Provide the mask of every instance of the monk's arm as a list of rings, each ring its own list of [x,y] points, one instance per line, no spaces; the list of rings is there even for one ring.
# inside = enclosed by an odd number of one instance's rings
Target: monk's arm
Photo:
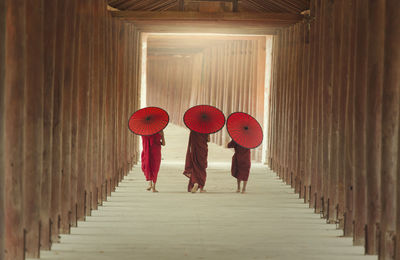
[[[166,143],[165,140],[163,131],[160,132],[161,136],[161,145],[164,146],[165,146]]]
[[[208,135],[207,138],[207,142],[210,142],[210,135]]]

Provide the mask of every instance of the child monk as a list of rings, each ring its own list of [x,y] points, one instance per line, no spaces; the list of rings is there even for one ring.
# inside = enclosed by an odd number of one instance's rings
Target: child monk
[[[159,132],[153,135],[147,136],[142,136],[143,150],[141,155],[142,167],[142,171],[143,171],[147,181],[149,182],[148,191],[152,190],[154,192],[158,192],[156,189],[156,183],[161,161],[161,145],[165,146],[165,142],[163,130]]]
[[[208,149],[208,142],[210,141],[209,134],[204,134],[193,131],[190,132],[185,164],[185,169],[183,174],[189,178],[188,188],[188,192],[196,193],[200,187],[200,192],[206,192],[204,188],[206,180],[206,169],[208,165],[207,163]]]
[[[239,145],[235,142],[232,139],[232,141],[228,143],[227,147],[230,148],[234,148],[235,152],[232,158],[231,172],[232,176],[236,178],[237,180],[237,188],[236,192],[240,192],[241,181],[243,181],[242,193],[246,193],[246,187],[249,175],[250,168],[251,166],[251,162],[250,149],[245,148]]]

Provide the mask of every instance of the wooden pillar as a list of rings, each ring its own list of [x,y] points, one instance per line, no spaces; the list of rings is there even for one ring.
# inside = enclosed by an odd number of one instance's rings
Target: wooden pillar
[[[290,83],[290,72],[292,61],[291,63],[292,57],[292,50],[291,45],[293,37],[293,33],[292,32],[293,28],[291,27],[286,30],[286,37],[287,35],[286,41],[287,41],[286,45],[287,55],[285,61],[284,59],[285,65],[285,71],[284,76],[286,79],[284,84],[283,115],[283,120],[282,151],[283,181],[290,184],[290,175],[288,165],[287,157],[288,153],[289,129],[289,105]]]
[[[356,33],[357,40],[356,65],[357,63],[355,78],[356,82],[355,87],[355,134],[355,164],[354,187],[354,226],[354,231],[353,238],[354,245],[364,245],[365,239],[366,210],[367,204],[366,198],[367,194],[366,183],[366,130],[367,106],[367,85],[368,41],[368,4],[361,0],[356,0],[357,12],[357,19],[358,21]]]
[[[367,199],[367,216],[366,250],[366,254],[377,254],[378,250],[377,233],[377,227],[380,220],[380,212],[381,208],[380,204],[380,183],[381,163],[382,119],[382,99],[383,77],[384,43],[385,9],[385,1],[382,0],[378,1],[370,1],[368,9],[368,17],[369,21],[374,21],[369,24],[368,43],[368,69],[367,73],[368,77],[367,86],[367,116],[366,129],[367,140],[366,144],[367,156],[366,161]]]
[[[322,119],[322,163],[323,185],[323,215],[329,223],[330,219],[330,212],[331,192],[334,179],[330,173],[331,156],[330,152],[331,144],[331,129],[330,129],[332,117],[331,106],[332,101],[331,98],[332,89],[333,89],[332,83],[333,75],[332,71],[333,63],[333,50],[332,46],[333,36],[333,2],[329,1],[323,1],[323,32],[322,75]]]
[[[76,10],[76,1],[68,1],[65,6],[67,22],[65,26],[65,45],[63,51],[64,61],[64,81],[62,91],[62,116],[63,120],[62,129],[62,140],[61,187],[61,195],[60,199],[61,203],[60,221],[60,233],[70,233],[70,220],[72,212],[71,197],[71,193],[72,149],[72,124],[73,118],[72,114],[73,98],[73,80],[75,49],[74,34],[75,36]]]
[[[55,21],[57,20],[57,1],[51,0],[44,0],[44,39],[43,37],[44,43],[43,45],[45,52],[43,53],[44,57],[44,69],[43,102],[43,155],[42,168],[41,191],[41,229],[40,234],[41,242],[40,242],[42,250],[50,250],[51,245],[50,230],[50,219],[51,199],[52,191],[51,187],[52,181],[52,167],[53,119],[53,101],[54,81],[55,59],[56,25]]]
[[[395,188],[398,194],[391,200],[396,202],[397,212],[390,214],[387,207],[392,206],[391,202],[387,201],[383,214],[389,213],[386,219],[386,227],[385,231],[388,232],[392,226],[392,216],[396,216],[396,240],[395,250],[396,254],[395,259],[400,260],[400,54],[398,44],[400,38],[399,21],[400,4],[398,1],[388,0],[386,2],[385,51],[384,59],[385,63],[384,78],[384,98],[383,102],[384,106],[382,109],[386,114],[382,121],[382,129],[385,129],[382,136],[386,146],[382,148],[382,152],[385,147],[386,152],[382,157],[389,156],[381,163],[387,163],[387,167],[384,168],[385,177],[389,177],[388,181],[393,180],[388,176],[393,176],[396,180],[397,185]],[[392,183],[390,183],[388,193],[381,200],[386,200],[392,191]],[[397,177],[396,174],[396,169],[393,163],[397,161]],[[384,242],[386,245],[387,233],[383,233],[385,238]],[[397,133],[391,132],[397,128]],[[388,150],[392,152],[391,156],[387,152]],[[394,142],[390,145],[388,145],[390,141]],[[388,252],[384,248],[386,256]]]
[[[6,19],[6,15],[5,8],[6,0],[0,0],[0,119],[0,182],[0,259],[4,259],[5,241],[5,188],[4,149],[4,123],[5,119],[4,115],[4,107],[5,73],[5,53]]]
[[[349,30],[348,29],[349,45],[345,54],[349,57],[347,74],[348,81],[346,85],[346,103],[345,134],[345,150],[346,158],[344,168],[345,174],[344,178],[345,192],[344,227],[344,237],[353,236],[353,223],[354,211],[353,207],[354,203],[354,191],[353,187],[354,181],[354,174],[355,168],[354,164],[355,150],[354,137],[355,133],[354,128],[355,106],[355,94],[354,90],[356,61],[355,63],[356,41],[356,37],[355,33],[356,29],[356,20],[355,11],[356,13],[355,1],[346,1],[345,9],[349,15],[345,15]]]
[[[322,59],[324,54],[323,53],[323,6],[321,1],[317,6],[316,20],[318,23],[318,43],[316,47],[318,49],[316,57],[316,68],[315,85],[317,89],[316,94],[316,103],[317,117],[318,119],[316,123],[316,139],[315,164],[316,185],[315,192],[315,212],[320,213],[323,209],[324,203],[322,203],[323,195],[323,179],[322,156],[322,119],[323,115],[322,106],[322,70],[323,66]]]
[[[42,162],[43,136],[43,78],[44,74],[43,57],[43,9],[43,0],[34,1],[26,1],[25,9],[26,32],[25,45],[27,46],[25,56],[26,62],[25,77],[24,108],[24,122],[23,173],[24,208],[23,213],[25,236],[25,243],[26,257],[39,258],[40,238],[40,195],[41,193],[40,186],[42,170],[42,164],[37,162]]]
[[[76,228],[78,219],[77,215],[78,201],[78,159],[79,161],[78,152],[79,154],[78,147],[79,147],[78,140],[78,133],[79,129],[78,120],[78,108],[79,104],[78,99],[79,99],[78,94],[80,63],[80,54],[81,20],[82,20],[79,9],[80,5],[78,3],[79,0],[75,0],[75,17],[74,34],[73,41],[70,43],[74,45],[74,50],[72,79],[72,83],[71,88],[72,88],[71,111],[71,162],[70,185],[70,207],[71,211],[70,216],[70,225]]]
[[[98,165],[99,161],[99,131],[100,127],[98,123],[100,115],[99,111],[100,73],[101,54],[99,53],[100,37],[100,24],[98,16],[99,10],[99,5],[100,1],[96,1],[91,3],[92,15],[91,34],[92,41],[91,56],[92,54],[91,65],[91,83],[92,85],[91,110],[90,114],[91,118],[90,122],[91,124],[89,128],[90,134],[91,146],[89,149],[88,154],[91,158],[89,162],[91,166],[90,175],[91,176],[90,181],[90,210],[97,210],[98,206],[98,196],[99,192],[98,181],[99,169]]]
[[[329,84],[331,85],[331,103],[330,112],[331,116],[330,133],[330,142],[329,151],[330,155],[329,174],[329,206],[328,213],[329,211],[328,222],[332,223],[336,223],[337,219],[338,199],[339,194],[338,190],[339,186],[338,176],[339,162],[339,153],[338,146],[340,126],[339,121],[339,106],[341,98],[340,93],[340,86],[338,82],[341,77],[340,70],[341,63],[340,54],[341,32],[341,7],[342,1],[335,1],[331,8],[331,26],[333,27],[330,35],[331,37],[332,58],[331,77]]]
[[[381,232],[380,236],[381,240],[379,256],[379,259],[386,260],[399,259],[398,242],[400,234],[395,232],[399,230],[399,208],[399,191],[399,164],[399,144],[400,98],[399,73],[400,55],[398,47],[399,35],[399,26],[398,28],[400,6],[398,1],[386,0],[385,13],[385,29],[384,52],[384,68],[382,106],[382,159],[381,164],[382,168],[381,173],[381,201],[382,205],[381,220]],[[394,242],[396,240],[397,248]]]
[[[106,148],[105,144],[106,134],[105,130],[106,128],[106,112],[105,108],[106,92],[107,77],[109,76],[106,71],[107,63],[108,62],[107,57],[106,43],[108,35],[106,30],[107,26],[106,22],[107,18],[107,13],[106,6],[100,7],[99,11],[100,27],[100,35],[99,39],[100,43],[99,50],[99,55],[101,55],[100,64],[99,63],[100,68],[99,77],[100,82],[99,111],[100,115],[99,126],[99,136],[100,140],[99,147],[100,151],[99,156],[99,173],[97,185],[99,187],[98,200],[98,204],[102,205],[102,203],[105,199],[105,187],[104,182],[105,178],[106,152]]]
[[[65,14],[65,1],[58,1],[57,10],[58,13],[56,23],[56,38],[55,67],[54,76],[53,105],[53,129],[52,158],[52,182],[51,186],[52,190],[51,201],[51,211],[50,215],[51,219],[51,242],[59,242],[59,231],[61,203],[60,197],[61,195],[61,179],[62,149],[61,151],[62,143],[62,123],[63,125],[62,112],[62,92],[64,80],[64,55],[63,50],[64,50]]]
[[[278,123],[276,129],[277,134],[276,151],[277,168],[278,176],[283,180],[284,175],[283,166],[283,140],[282,142],[283,136],[283,128],[284,118],[283,114],[284,102],[284,87],[286,67],[285,58],[287,54],[287,29],[281,31],[281,56],[279,61],[280,67],[278,79],[279,84],[278,87],[279,94],[278,97],[278,115],[277,113]]]
[[[88,0],[88,4],[86,12],[87,18],[88,36],[86,44],[88,45],[88,75],[87,73],[88,81],[88,90],[86,98],[88,114],[87,112],[87,147],[85,153],[86,162],[85,192],[85,203],[84,212],[85,216],[91,216],[93,192],[92,178],[95,173],[93,171],[93,145],[95,137],[93,133],[93,121],[95,117],[95,111],[93,111],[93,99],[95,95],[96,88],[93,76],[96,65],[94,61],[95,57],[93,52],[94,48],[94,22],[93,18],[94,14],[94,0]]]
[[[315,105],[314,105],[316,100],[315,95],[316,89],[315,82],[316,68],[315,64],[316,40],[317,33],[316,28],[316,24],[315,20],[308,22],[306,30],[308,30],[308,35],[309,53],[308,80],[308,99],[307,103],[308,107],[306,116],[309,123],[308,124],[306,143],[307,147],[306,160],[306,169],[308,177],[307,196],[308,196],[309,208],[314,207],[315,199],[314,193],[315,191],[315,173],[313,165],[313,157],[315,153],[315,124],[316,120]],[[315,17],[316,7],[316,1],[310,1],[310,17]]]
[[[77,216],[78,220],[84,220],[87,206],[88,206],[87,202],[88,192],[86,182],[87,184],[87,166],[88,136],[89,131],[88,127],[89,113],[89,105],[88,94],[90,91],[90,83],[88,73],[90,69],[90,50],[89,46],[90,30],[89,26],[90,24],[90,5],[89,1],[85,0],[83,1],[79,1],[78,6],[80,13],[79,40],[79,70],[77,71],[78,83],[78,103],[77,118],[78,122],[77,135],[77,149],[78,153],[77,162],[78,163],[77,168],[78,173],[77,182]]]
[[[346,104],[348,80],[349,62],[349,56],[348,52],[349,48],[349,30],[348,19],[350,11],[347,5],[347,1],[340,1],[340,19],[338,23],[340,27],[340,35],[341,39],[340,44],[340,65],[338,65],[338,72],[340,76],[338,82],[340,100],[338,104],[339,112],[338,127],[339,131],[338,138],[338,209],[338,219],[340,228],[344,228],[345,195],[346,193],[345,178],[346,174],[345,169],[345,163],[347,159],[345,146],[346,130]]]
[[[4,133],[7,138],[4,139],[5,202],[5,260],[20,260],[24,259],[24,254],[23,207],[23,189],[22,191],[23,172],[23,139],[24,109],[25,61],[25,1],[21,0],[6,0],[6,28],[13,28],[13,30],[7,30],[5,45],[6,49],[4,66],[7,70],[5,76],[4,103],[5,124]]]

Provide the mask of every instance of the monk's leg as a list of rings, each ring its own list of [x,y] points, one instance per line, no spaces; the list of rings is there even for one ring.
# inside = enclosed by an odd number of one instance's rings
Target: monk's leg
[[[194,183],[193,188],[191,190],[192,193],[198,192],[197,191],[199,187],[198,183]]]
[[[149,192],[152,188],[152,181],[147,182],[149,183],[149,186],[146,188]]]
[[[243,181],[243,184],[242,193],[245,193],[246,191],[246,189],[247,181]]]
[[[238,192],[239,194],[240,190],[240,182],[241,182],[238,178],[237,181],[237,188],[236,192]]]
[[[151,190],[152,188],[152,192],[158,192],[158,190],[156,190],[156,184],[157,183],[153,182],[152,186]]]

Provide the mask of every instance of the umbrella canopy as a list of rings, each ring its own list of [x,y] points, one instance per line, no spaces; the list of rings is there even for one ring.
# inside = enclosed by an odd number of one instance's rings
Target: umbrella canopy
[[[225,117],[221,110],[215,107],[208,105],[200,105],[189,108],[185,113],[184,116],[184,122],[187,127],[191,130],[201,133],[206,134],[214,133],[220,130],[224,126],[225,122]]]
[[[227,120],[227,130],[231,138],[239,145],[245,148],[251,149],[258,147],[262,143],[263,137],[263,132],[261,127],[257,120],[248,114],[241,112],[235,112],[230,115]]]
[[[139,110],[132,114],[129,120],[128,125],[130,130],[134,133],[138,135],[142,135],[144,136],[156,134],[162,130],[168,125],[169,121],[169,117],[168,113],[164,110],[160,108],[156,107],[147,107]]]

